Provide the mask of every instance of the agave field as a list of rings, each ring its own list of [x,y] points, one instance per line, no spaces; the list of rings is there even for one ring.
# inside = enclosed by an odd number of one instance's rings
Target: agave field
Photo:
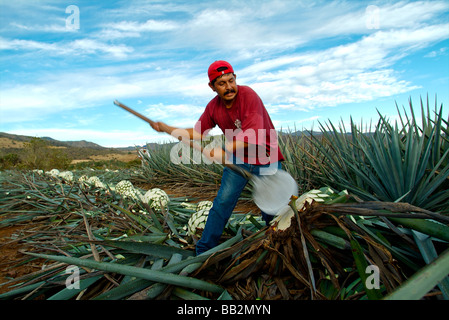
[[[284,167],[297,181],[301,193],[266,227],[257,209],[235,210],[226,228],[219,246],[200,255],[195,256],[195,244],[201,234],[211,203],[204,196],[218,191],[222,167],[203,163],[175,164],[170,160],[171,144],[144,157],[141,167],[131,170],[85,170],[70,172],[48,171],[6,171],[0,173],[0,231],[14,227],[14,232],[0,243],[0,249],[19,248],[20,255],[13,261],[0,261],[0,271],[32,266],[34,271],[16,276],[8,275],[0,286],[0,300],[117,300],[121,299],[140,300],[154,299],[175,300],[280,300],[449,299],[449,119],[437,105],[431,110],[428,102],[421,101],[418,117],[410,101],[409,112],[398,110],[398,121],[393,123],[381,115],[378,123],[365,127],[351,123],[350,128],[330,123],[320,125],[320,133],[297,135],[284,133],[279,137],[285,159]],[[251,184],[243,192],[241,201],[250,202]]]

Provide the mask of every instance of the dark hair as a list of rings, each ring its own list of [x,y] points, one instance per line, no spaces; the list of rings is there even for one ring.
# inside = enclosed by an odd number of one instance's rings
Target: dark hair
[[[215,82],[222,77],[227,74],[229,74],[227,73],[225,74],[224,74],[218,77],[211,81],[211,85],[214,86]],[[234,73],[232,73],[234,77],[235,78],[236,78],[236,74]]]

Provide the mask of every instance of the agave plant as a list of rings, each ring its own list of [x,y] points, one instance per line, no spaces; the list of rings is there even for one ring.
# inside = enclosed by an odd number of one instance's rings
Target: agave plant
[[[264,299],[412,299],[439,297],[449,299],[448,256],[449,218],[446,214],[448,199],[448,145],[449,121],[444,120],[441,108],[431,119],[429,110],[419,126],[412,109],[412,116],[400,116],[400,124],[391,124],[382,116],[374,131],[357,128],[352,122],[350,136],[342,126],[339,130],[331,123],[317,135],[298,137],[286,135],[280,140],[286,159],[285,168],[297,178],[303,194],[283,210],[283,215],[275,218],[269,227],[265,227],[257,213],[234,213],[225,229],[223,241],[218,247],[194,257],[194,241],[206,216],[188,193],[182,198],[169,197],[163,190],[165,185],[181,184],[189,186],[185,190],[215,188],[222,167],[198,164],[175,165],[170,159],[170,145],[153,152],[145,158],[142,173],[86,171],[74,173],[73,180],[32,172],[13,171],[0,173],[0,228],[21,225],[29,226],[11,237],[6,245],[20,245],[23,255],[18,264],[40,264],[43,268],[0,285],[14,285],[0,295],[0,299]],[[75,290],[66,286],[71,273],[69,266],[78,268],[79,287]],[[149,180],[160,189],[145,196],[147,190],[139,188],[139,183]],[[119,186],[122,181],[128,181],[124,190]]]
[[[178,162],[173,160],[173,154],[177,149],[177,145],[171,144],[165,144],[153,150],[148,146],[149,152],[145,153],[142,162],[142,174],[133,178],[141,182],[150,181],[156,181],[166,184],[188,184],[196,186],[201,186],[202,190],[211,189],[215,189],[220,182],[223,166],[216,164],[209,164],[191,159],[198,159],[198,155],[188,154],[189,159],[184,159]],[[194,153],[197,151],[191,151]]]
[[[107,189],[94,184],[84,184],[85,178],[78,183],[68,184],[56,177],[30,172],[11,171],[0,174],[0,213],[6,217],[0,221],[0,227],[36,223],[31,228],[27,228],[27,236],[18,236],[8,240],[8,244],[20,243],[23,256],[16,264],[43,263],[42,269],[0,285],[13,285],[6,293],[0,294],[0,299],[34,299],[42,295],[51,300],[70,299],[147,299],[159,297],[169,287],[169,294],[184,299],[203,298],[190,290],[197,290],[223,298],[227,297],[226,291],[218,285],[187,276],[192,272],[213,253],[242,239],[242,234],[235,228],[240,228],[240,223],[228,228],[234,235],[221,245],[198,257],[193,257],[193,247],[189,242],[186,230],[190,217],[196,211],[185,205],[187,198],[170,198],[162,189],[152,189],[145,192],[131,183],[130,176],[121,175],[119,183],[113,184],[106,180]],[[75,267],[79,281],[76,290],[66,285],[70,274],[67,265]],[[105,175],[95,172],[95,177],[103,183]],[[145,194],[142,198],[128,195]],[[86,175],[81,171],[80,176]]]
[[[438,284],[444,297],[448,298],[447,246],[449,227],[441,223],[442,232],[426,240],[444,243],[441,256],[434,252],[430,269],[409,243],[409,237],[420,233],[413,229],[420,225],[410,223],[410,229],[404,228],[409,220],[434,223],[426,220],[432,218],[447,222],[447,217],[438,214],[430,215],[428,211],[404,203],[382,202],[359,202],[345,192],[337,193],[328,187],[307,192],[284,209],[283,215],[273,220],[271,226],[253,234],[235,245],[209,258],[195,274],[203,277],[207,274],[216,283],[221,285],[236,299],[414,299],[422,298]],[[377,270],[378,280],[373,283],[371,277],[372,270]],[[211,267],[216,265],[213,272],[209,272]],[[415,290],[405,291],[412,286]],[[423,281],[422,276],[430,281]]]
[[[319,178],[323,184],[327,184],[340,189],[346,189],[364,199],[382,201],[402,201],[431,210],[449,212],[449,163],[448,122],[443,120],[442,106],[439,111],[435,110],[435,118],[432,120],[428,104],[426,114],[421,104],[423,123],[419,127],[414,114],[412,104],[410,100],[411,117],[400,115],[401,128],[397,122],[392,126],[382,114],[374,132],[364,133],[361,127],[357,127],[351,119],[350,135],[342,125],[339,131],[330,121],[327,127],[320,123],[323,136],[322,141],[312,137],[315,147],[320,150],[323,161],[316,164],[316,172],[322,173]]]

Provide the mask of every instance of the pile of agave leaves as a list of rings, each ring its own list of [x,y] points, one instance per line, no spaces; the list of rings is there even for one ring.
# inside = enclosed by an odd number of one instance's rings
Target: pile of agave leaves
[[[125,178],[133,181],[133,173],[94,171],[88,173],[99,177],[106,187],[67,182],[60,178],[34,172],[7,171],[0,174],[0,227],[21,226],[3,246],[20,245],[23,256],[12,268],[22,265],[40,265],[39,270],[1,284],[8,287],[8,291],[0,295],[0,299],[28,300],[39,299],[59,300],[78,299],[90,300],[147,299],[235,299],[239,300],[254,299],[271,300],[308,299],[448,299],[449,293],[448,264],[449,220],[447,216],[401,203],[377,202],[364,202],[347,192],[323,188],[292,200],[282,221],[276,221],[269,227],[265,226],[257,212],[233,213],[219,246],[198,256],[194,255],[195,239],[188,235],[186,226],[189,218],[194,212],[195,198],[176,198],[171,195],[169,204],[157,212],[137,199],[127,198],[115,192],[113,186]],[[76,172],[74,181],[81,175],[86,172]]]

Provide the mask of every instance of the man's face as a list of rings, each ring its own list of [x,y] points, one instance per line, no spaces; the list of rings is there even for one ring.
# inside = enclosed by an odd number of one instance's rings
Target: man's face
[[[231,73],[229,73],[218,77],[213,86],[210,83],[209,85],[213,91],[214,91],[223,99],[225,103],[231,103],[237,95],[238,91],[236,80],[235,76]]]

